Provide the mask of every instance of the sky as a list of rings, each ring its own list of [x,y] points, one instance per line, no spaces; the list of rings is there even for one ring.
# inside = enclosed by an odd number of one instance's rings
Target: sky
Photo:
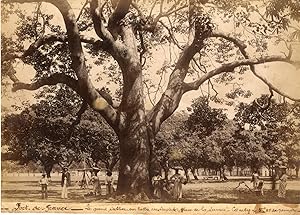
[[[257,72],[265,77],[279,89],[293,97],[300,98],[300,69],[285,63],[270,63],[256,66]],[[241,82],[243,85],[243,89],[250,90],[254,95],[248,99],[240,99],[235,102],[242,101],[248,102],[263,94],[268,94],[268,87],[248,71],[243,77],[244,78]],[[35,92],[21,91],[14,93],[11,92],[9,88],[2,89],[2,107],[8,108],[8,110],[13,111],[11,107],[12,104],[19,105],[24,101],[28,100],[34,102],[33,96]],[[163,56],[173,55],[173,57],[177,56],[179,52],[174,50],[170,51],[167,47],[162,47],[153,51],[153,59],[149,59],[149,64],[150,66],[148,70],[151,76],[154,77],[154,82],[158,82],[159,78],[153,74],[163,66],[166,62],[166,60]],[[20,80],[24,82],[30,82],[30,79],[34,77],[34,69],[20,61],[16,65],[17,75]],[[184,95],[177,111],[186,110],[186,107],[190,106],[193,99],[201,95],[201,90],[190,92]],[[53,22],[62,23],[62,20],[56,8],[52,5],[43,3],[42,7],[42,11],[47,12],[51,11],[55,15]],[[273,45],[269,47],[269,54],[282,54],[282,52],[287,53],[287,50],[282,42],[277,45]],[[1,31],[9,35],[13,35],[15,24],[13,20],[10,20],[10,22],[2,25]],[[101,72],[101,67],[93,66],[90,75],[96,87],[102,87],[105,80],[101,82],[95,82],[99,69]],[[221,98],[233,87],[229,85],[225,86],[226,85],[214,84]],[[232,27],[232,22],[227,24],[223,24],[217,29],[231,34],[234,29]],[[300,44],[294,44],[293,60],[300,60]],[[81,8],[82,2],[73,0],[70,1],[75,13],[78,14]],[[234,113],[233,107],[226,106],[225,108],[229,109],[228,112],[229,117],[232,118]],[[22,8],[32,12],[32,4],[23,4]],[[146,107],[148,110],[152,106],[148,99],[146,102]],[[211,103],[214,107],[225,107],[220,105]],[[250,53],[255,54],[255,50],[247,49]],[[117,86],[111,85],[109,86],[114,90]],[[166,75],[166,82],[170,73],[169,71]],[[203,89],[208,88],[204,84]],[[8,85],[12,82],[7,80]]]

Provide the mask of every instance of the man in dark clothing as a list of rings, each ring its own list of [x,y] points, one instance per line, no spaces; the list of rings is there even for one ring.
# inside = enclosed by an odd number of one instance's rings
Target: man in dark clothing
[[[64,199],[68,198],[68,193],[67,189],[70,185],[71,187],[71,180],[70,173],[67,168],[64,168],[63,172],[62,173],[61,185],[62,187],[62,193],[61,197]]]

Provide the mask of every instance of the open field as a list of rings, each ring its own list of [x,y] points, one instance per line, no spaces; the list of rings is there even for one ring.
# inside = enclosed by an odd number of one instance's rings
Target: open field
[[[208,182],[192,180],[192,182],[185,185],[183,185],[183,198],[180,202],[209,203],[287,203],[300,204],[300,181],[288,181],[287,194],[287,198],[283,200],[277,198],[277,190],[271,191],[271,183],[268,181],[265,182],[265,196],[257,196],[242,184],[239,188],[235,189],[238,185],[240,180],[230,180],[227,182],[212,181]],[[2,176],[2,202],[14,202],[18,201],[23,202],[49,202],[53,203],[62,202],[78,203],[101,202],[116,202],[113,198],[107,199],[105,196],[104,175],[99,177],[102,183],[102,197],[85,197],[84,195],[91,191],[92,187],[90,185],[88,189],[81,189],[76,182],[80,179],[80,175],[76,175],[72,177],[72,187],[69,188],[69,199],[63,201],[60,197],[61,192],[60,181],[60,175],[56,174],[52,175],[52,181],[48,188],[48,200],[42,200],[38,181],[41,174],[31,175],[6,175]],[[245,180],[243,179],[248,186],[253,187],[249,180]]]

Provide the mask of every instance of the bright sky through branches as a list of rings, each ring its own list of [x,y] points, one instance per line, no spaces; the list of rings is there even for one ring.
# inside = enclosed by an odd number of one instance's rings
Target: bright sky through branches
[[[268,80],[282,91],[292,96],[293,97],[300,98],[300,69],[285,63],[269,63],[256,66],[257,72],[267,78]],[[171,55],[172,60],[178,58],[179,50],[173,47],[171,49],[166,45],[162,45],[153,50],[153,59],[148,59],[149,66],[146,71],[146,77],[151,77],[152,81],[157,84],[160,80],[159,75],[155,75],[158,70],[160,70],[163,65],[172,63],[169,59]],[[243,90],[250,90],[253,94],[253,96],[247,99],[238,99],[238,101],[250,101],[264,93],[268,95],[269,91],[267,86],[258,79],[248,70],[243,76],[243,80],[239,80],[239,83],[243,84]],[[6,92],[2,94],[2,106],[12,110],[10,106],[12,105],[21,105],[22,102],[28,100],[31,102],[35,101],[33,98],[34,92],[29,92],[24,90],[14,93],[10,92],[11,85],[6,86],[2,86],[2,92]],[[94,85],[99,88],[106,86],[114,92],[118,86],[111,84],[107,85],[107,79],[102,79],[102,81],[96,82],[98,73],[104,68],[100,65],[100,66],[93,65],[92,61],[87,54],[88,62],[93,66],[90,72]],[[20,61],[16,65],[17,75],[19,79],[25,82],[29,82],[34,76],[34,70],[30,66],[26,65]],[[57,9],[49,3],[42,3],[41,12],[54,14],[53,22],[57,24],[61,24],[63,29],[66,29],[63,25],[62,18]],[[184,95],[177,110],[186,110],[186,107],[190,106],[192,99],[202,95],[201,90],[190,92]],[[229,33],[233,33],[236,30],[232,23],[220,23],[223,21],[218,18],[216,22],[218,25],[218,30]],[[282,55],[283,52],[287,53],[288,51],[283,42],[276,45],[269,45],[269,53]],[[232,89],[233,85],[227,85],[214,83],[214,87],[219,94],[218,96],[222,98]],[[12,35],[16,25],[15,20],[11,20],[7,23],[2,23],[2,31],[8,35]],[[84,1],[71,0],[70,2],[76,15],[79,13],[84,2]],[[293,56],[294,59],[300,59],[300,44],[295,43],[293,46],[294,51]],[[171,70],[167,70],[163,78],[163,84],[161,92],[165,89]],[[29,15],[33,10],[35,4],[22,4],[22,9],[26,9]],[[233,107],[216,104],[212,103],[213,106],[228,108],[229,117],[233,116]],[[203,92],[208,92],[207,82],[201,86]],[[148,98],[146,98],[146,108],[151,108],[152,106]],[[247,50],[251,54],[255,54],[255,50],[249,46]],[[178,40],[184,42],[186,38],[181,38],[178,36]],[[213,61],[212,65],[219,65],[214,61]],[[92,36],[96,34],[93,32],[89,32]],[[157,98],[158,99],[162,93],[158,93]],[[214,56],[209,56],[208,52],[208,57],[213,59]],[[12,82],[8,81],[6,82],[9,84]],[[154,95],[152,94],[152,100]]]

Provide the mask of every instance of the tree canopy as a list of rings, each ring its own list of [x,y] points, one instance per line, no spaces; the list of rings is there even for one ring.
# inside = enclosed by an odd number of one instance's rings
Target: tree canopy
[[[155,136],[159,131],[162,123],[176,111],[183,96],[190,92],[201,89],[204,84],[208,85],[207,93],[214,101],[232,104],[237,97],[250,97],[252,93],[241,87],[237,82],[249,73],[253,75],[268,87],[271,95],[276,93],[294,101],[300,101],[297,97],[290,95],[259,72],[258,65],[279,62],[299,67],[299,61],[293,53],[295,43],[299,42],[299,29],[296,24],[300,21],[299,14],[300,2],[295,0],[282,1],[278,0],[258,1],[238,0],[234,1],[196,0],[141,1],[123,0],[100,1],[94,0],[82,2],[82,8],[76,11],[77,1],[57,0],[4,0],[2,10],[3,21],[10,21],[9,14],[13,13],[17,21],[13,34],[2,34],[1,54],[2,80],[7,77],[13,82],[12,91],[35,90],[45,86],[67,86],[81,97],[82,108],[87,105],[102,116],[118,136],[120,151],[120,165],[118,185],[118,193],[132,192],[136,195],[145,192],[150,193],[150,181],[151,153]],[[19,62],[31,66],[36,73],[31,83],[25,83],[17,77],[21,71],[17,71]],[[229,101],[218,98],[218,92],[215,88],[215,84],[234,85],[233,89],[226,94]],[[161,65],[154,63],[167,48],[166,56]],[[285,46],[284,54],[273,50],[277,43]],[[25,12],[16,3],[32,3]],[[114,86],[112,91],[105,90],[109,83]],[[150,108],[146,107],[147,102],[152,104]],[[101,86],[96,88],[97,79]]]

